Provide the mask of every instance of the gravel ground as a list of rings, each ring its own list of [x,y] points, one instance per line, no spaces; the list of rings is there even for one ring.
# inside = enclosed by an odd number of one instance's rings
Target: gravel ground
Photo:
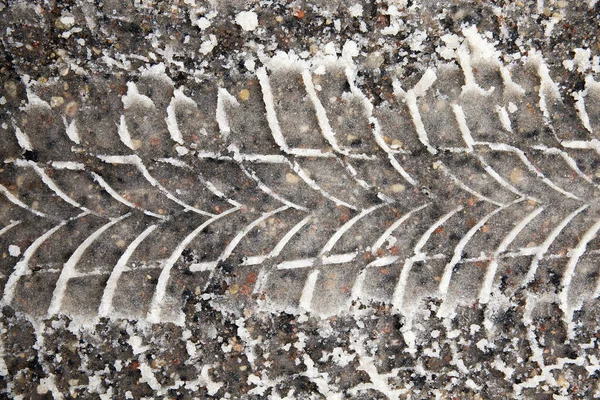
[[[600,1],[285,1],[70,1],[0,1],[0,123],[0,262],[3,288],[0,319],[0,397],[23,399],[202,399],[206,398],[373,399],[588,399],[600,397],[597,287],[599,186],[600,87],[595,80],[600,70]],[[397,219],[412,216],[405,229],[372,246]],[[276,252],[278,241],[296,227],[300,238]],[[513,89],[498,65],[505,66],[522,91]],[[498,270],[484,294],[491,264]],[[278,128],[288,141],[276,140]]]

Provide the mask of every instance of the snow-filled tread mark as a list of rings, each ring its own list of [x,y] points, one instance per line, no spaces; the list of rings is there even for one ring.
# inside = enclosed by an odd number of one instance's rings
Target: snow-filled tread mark
[[[236,275],[256,274],[247,291],[272,300],[284,273],[296,280],[297,291],[289,294],[292,303],[304,310],[319,313],[324,308],[322,295],[337,296],[342,311],[352,299],[370,298],[369,278],[376,267],[393,269],[394,289],[385,300],[401,312],[410,312],[406,291],[415,263],[443,263],[434,297],[450,297],[456,269],[473,262],[488,262],[474,295],[480,303],[488,303],[497,289],[502,260],[519,257],[532,258],[520,286],[524,291],[539,275],[540,264],[549,259],[566,261],[557,296],[568,321],[581,300],[571,297],[580,259],[597,254],[589,250],[600,228],[597,221],[578,234],[569,230],[575,219],[582,214],[596,221],[598,181],[582,160],[600,156],[600,143],[597,138],[598,117],[586,101],[598,91],[598,83],[590,77],[581,91],[573,94],[573,110],[569,107],[540,54],[535,53],[522,65],[505,66],[497,59],[482,60],[469,49],[477,33],[466,28],[464,45],[458,50],[456,62],[426,70],[412,88],[395,81],[395,103],[388,107],[375,107],[361,89],[354,65],[329,65],[317,74],[311,66],[283,68],[259,67],[250,97],[238,98],[226,87],[214,89],[214,132],[192,132],[181,117],[183,109],[199,110],[196,95],[175,87],[165,107],[133,79],[129,83],[111,133],[114,142],[101,147],[89,140],[84,116],[72,118],[62,115],[53,118],[51,135],[61,131],[52,150],[18,116],[10,122],[20,153],[4,156],[5,171],[0,182],[0,190],[16,218],[3,222],[0,235],[7,243],[32,221],[47,219],[54,226],[37,236],[6,276],[2,304],[15,304],[20,278],[32,274],[57,274],[48,310],[38,315],[54,315],[66,310],[62,304],[72,280],[100,277],[104,285],[97,311],[98,316],[121,315],[116,290],[123,284],[133,285],[134,274],[148,270],[149,301],[143,313],[150,322],[183,322],[173,299],[187,287],[172,276],[183,272],[197,277],[204,292],[214,290],[214,282],[237,270]],[[73,220],[91,216],[105,221],[86,236],[59,268],[32,269],[29,263],[40,246],[55,246],[50,237]],[[139,220],[150,220],[130,241],[119,245],[120,253],[109,270],[79,270],[78,261],[92,250],[109,229],[117,228],[124,219]],[[194,228],[166,239],[162,257],[146,261],[140,253],[158,235],[172,235],[165,226],[187,218]],[[523,245],[549,210],[561,215],[534,247]],[[559,108],[568,113],[585,129],[585,136],[565,133],[552,112]],[[489,229],[498,242],[494,251],[473,255],[466,253]],[[301,98],[306,115],[288,115],[282,99],[291,86],[293,99]],[[515,207],[511,229],[494,231],[495,217]],[[22,113],[56,113],[40,100],[23,108]],[[77,194],[65,184],[67,174],[90,183]],[[477,70],[492,71],[498,84],[491,89],[479,81]],[[441,247],[428,241],[445,230],[452,231],[452,239]],[[552,250],[561,234],[575,244],[565,252]],[[527,135],[527,117],[544,125],[533,139]],[[243,120],[247,115],[262,137],[247,137]],[[284,88],[271,75],[288,73],[298,78]],[[328,281],[345,286],[342,294],[322,293]],[[298,117],[298,132],[287,132],[281,120]],[[45,211],[44,198],[61,205],[56,214]],[[402,131],[388,128],[391,120],[402,122]],[[170,170],[181,172],[177,182],[167,178]],[[463,81],[448,83],[448,76],[459,73]],[[202,200],[196,195],[201,188],[211,197]],[[97,199],[94,208],[80,199]],[[433,114],[445,115],[442,126]],[[339,103],[352,118],[340,114]],[[210,237],[201,250],[202,235]],[[31,213],[30,219],[21,219],[21,213]],[[302,141],[302,134],[318,137]],[[425,245],[438,246],[433,254]],[[38,184],[28,183],[37,175]]]

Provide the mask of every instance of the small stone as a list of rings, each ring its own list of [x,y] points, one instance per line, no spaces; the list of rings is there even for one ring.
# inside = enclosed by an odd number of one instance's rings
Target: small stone
[[[237,294],[239,290],[239,285],[237,284],[233,284],[229,289],[229,293],[233,295]]]
[[[136,150],[140,148],[142,146],[143,142],[141,140],[137,139],[133,139],[132,141],[133,145],[133,149]]]
[[[51,96],[50,104],[52,108],[56,108],[59,107],[64,104],[64,98],[59,96],[53,96],[52,98]]]
[[[248,100],[250,96],[250,92],[246,89],[242,89],[239,93],[238,97],[243,101],[247,101]]]
[[[511,172],[509,176],[509,178],[511,182],[516,184],[520,183],[524,180],[525,176],[524,172],[522,169],[518,168],[514,168]]]
[[[392,148],[402,148],[403,146],[403,142],[397,139],[393,139],[391,145]]]
[[[565,388],[570,386],[569,382],[565,379],[564,375],[560,374],[556,380],[559,385]]]
[[[365,66],[370,69],[376,69],[380,67],[383,63],[385,61],[383,55],[379,52],[373,52],[368,55],[365,61]]]
[[[121,239],[120,239],[115,242],[116,246],[120,248],[124,248],[126,245],[126,244],[125,240]]]
[[[73,117],[77,114],[78,108],[78,103],[74,101],[70,101],[65,107],[65,112],[69,117]]]
[[[23,187],[23,185],[25,181],[25,175],[18,175],[15,182],[18,188],[19,186],[19,188]]]
[[[56,20],[55,24],[56,28],[65,30],[71,28],[75,23],[75,19],[73,16],[69,15],[64,15],[62,16]]]
[[[392,192],[397,193],[399,193],[405,191],[406,188],[405,185],[401,184],[395,184],[391,186],[391,188]]]
[[[288,172],[286,175],[286,182],[292,184],[296,184],[298,183],[300,179],[298,175],[294,174],[295,173]]]
[[[44,384],[38,384],[36,390],[38,395],[44,395],[48,393],[49,392],[49,388]]]
[[[4,88],[6,91],[9,97],[16,97],[18,93],[17,90],[17,84],[13,81],[9,81],[5,83]]]

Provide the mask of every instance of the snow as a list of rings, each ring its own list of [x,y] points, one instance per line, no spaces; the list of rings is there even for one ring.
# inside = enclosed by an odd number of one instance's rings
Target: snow
[[[126,95],[122,97],[122,101],[125,109],[126,110],[135,105],[138,105],[149,108],[155,108],[153,101],[148,97],[139,93],[138,89],[136,84],[132,82],[127,83],[128,90]]]
[[[258,18],[256,13],[252,11],[245,11],[238,13],[235,19],[235,22],[242,27],[243,30],[248,31],[254,31],[258,26]]]
[[[203,17],[201,17],[196,21],[196,25],[202,30],[206,29],[207,28],[211,25],[211,23],[207,18]]]
[[[72,16],[68,15],[64,15],[59,18],[59,20],[61,24],[68,28],[72,27],[75,23],[75,18]]]
[[[350,16],[357,18],[361,17],[363,13],[363,8],[361,4],[356,4],[352,6],[348,9]]]
[[[199,52],[205,55],[211,53],[214,48],[217,44],[217,39],[215,35],[211,34],[209,36],[209,40],[202,42]]]
[[[10,256],[14,257],[18,257],[21,253],[20,247],[16,245],[9,245],[8,249],[9,253]]]
[[[342,51],[342,57],[346,59],[351,60],[351,58],[355,57],[359,55],[359,51],[357,43],[351,40],[348,40],[344,45]]]

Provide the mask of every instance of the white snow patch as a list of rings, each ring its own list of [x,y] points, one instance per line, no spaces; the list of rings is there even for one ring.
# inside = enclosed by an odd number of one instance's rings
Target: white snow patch
[[[69,15],[64,15],[59,18],[60,23],[67,28],[68,28],[72,27],[75,23],[75,19],[73,16]]]
[[[351,40],[348,40],[344,45],[342,51],[342,57],[348,60],[350,60],[354,57],[358,56],[359,55],[359,51],[357,43]]]
[[[209,27],[211,24],[210,20],[204,17],[200,17],[196,22],[196,25],[202,30],[203,30]]]
[[[122,142],[123,143],[128,147],[133,150],[135,150],[135,146],[131,138],[131,136],[128,130],[125,117],[124,115],[121,115],[120,120],[120,124],[118,125],[117,132]]]
[[[258,18],[256,13],[252,11],[244,11],[239,13],[238,13],[235,19],[235,22],[242,27],[243,30],[248,31],[252,31],[256,29],[258,25]]]
[[[51,164],[53,168],[61,170],[71,170],[75,171],[80,170],[85,170],[85,164],[77,162],[71,161],[52,161]]]
[[[488,42],[482,35],[477,32],[477,26],[469,26],[461,31],[467,40],[471,51],[471,56],[474,61],[487,61],[495,64],[499,61],[500,52],[495,48],[493,44]]]
[[[190,341],[187,341],[186,344],[186,350],[190,357],[195,357],[197,352],[196,345]]]
[[[166,71],[166,67],[164,63],[159,63],[149,67],[142,71],[141,77],[149,77],[164,81],[166,83],[171,86],[174,86],[174,83],[171,78],[167,75]]]
[[[77,144],[80,144],[80,136],[75,123],[75,120],[71,121],[71,124],[67,123],[66,117],[63,116],[62,118],[65,126],[65,131],[70,140]]]
[[[363,8],[361,4],[356,4],[348,8],[348,12],[349,11],[351,17],[353,17],[357,18],[362,16],[363,12]]]
[[[21,253],[20,247],[16,245],[9,245],[8,249],[9,253],[10,256],[14,257],[18,257]]]
[[[149,385],[151,389],[157,392],[162,392],[162,387],[156,378],[152,371],[151,367],[144,363],[140,363],[139,368],[142,377],[140,381],[145,382]]]
[[[414,52],[419,52],[425,49],[423,43],[427,37],[427,33],[425,31],[417,30],[412,34],[412,35],[407,38],[407,41],[411,50]]]
[[[329,42],[325,45],[324,52],[326,54],[334,55],[336,54],[336,50],[335,45],[333,42]]]
[[[148,348],[148,346],[142,346],[142,338],[138,336],[133,335],[129,337],[128,343],[132,348],[133,354],[136,355],[145,352]]]
[[[167,108],[167,116],[165,120],[167,124],[168,131],[169,131],[173,140],[179,144],[183,144],[183,137],[178,124],[176,116],[176,107],[179,105],[191,107],[197,107],[196,103],[190,98],[185,95],[183,91],[183,86],[174,91],[172,100]]]
[[[215,35],[214,34],[210,34],[209,36],[209,40],[203,41],[200,47],[199,52],[205,55],[211,53],[214,48],[217,44],[217,39]]]
[[[17,139],[17,141],[19,145],[22,149],[31,151],[33,148],[29,139],[28,136],[17,127],[15,127],[15,135]]]
[[[440,38],[443,42],[445,46],[439,46],[435,49],[441,57],[447,60],[450,60],[456,58],[456,51],[460,46],[462,39],[458,35],[452,34],[445,34]]]
[[[40,107],[44,108],[51,109],[51,107],[49,103],[43,100],[29,89],[26,89],[26,92],[28,101],[27,105],[23,108],[21,109],[27,109],[30,107]]]
[[[584,73],[593,66],[590,60],[591,56],[591,52],[590,49],[576,48],[574,50],[575,54],[572,60],[563,60],[563,66],[567,69],[571,71],[576,67],[578,72]]]
[[[255,69],[255,61],[251,59],[244,61],[244,67],[250,71],[252,71],[252,73]]]
[[[137,104],[149,108],[155,108],[153,101],[147,96],[140,94],[136,84],[132,82],[127,82],[128,91],[125,96],[122,96],[122,100],[125,110]]]

